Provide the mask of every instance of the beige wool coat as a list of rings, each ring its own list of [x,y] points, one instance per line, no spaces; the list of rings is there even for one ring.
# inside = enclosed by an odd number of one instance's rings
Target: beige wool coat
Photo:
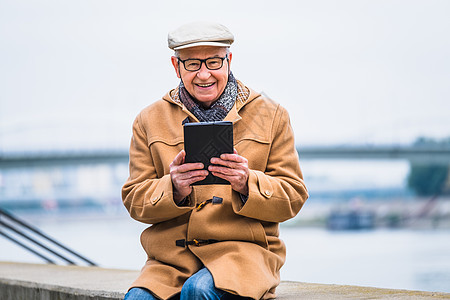
[[[184,281],[205,265],[213,276],[216,287],[235,294],[256,299],[269,299],[275,297],[275,289],[280,281],[280,269],[284,263],[286,252],[285,245],[279,238],[279,223],[294,217],[299,211],[308,197],[307,189],[304,184],[287,111],[275,102],[249,89],[249,97],[243,101],[237,101],[225,119],[234,123],[234,146],[239,154],[248,160],[250,172],[248,181],[249,195],[247,202],[243,204],[240,195],[231,189],[230,185],[194,186],[187,206],[177,206],[173,200],[173,192],[169,169],[169,165],[184,146],[182,122],[187,116],[192,121],[198,121],[180,102],[172,100],[170,92],[161,99],[144,109],[137,117],[133,125],[133,134],[130,149],[130,175],[122,190],[123,201],[132,218],[151,225],[141,235],[141,243],[149,258],[132,287],[145,287],[162,299],[167,299],[180,292]],[[185,246],[176,244],[177,240],[196,241],[212,239],[219,242]],[[210,203],[197,210],[196,205],[215,196],[222,198],[224,202],[217,204]]]

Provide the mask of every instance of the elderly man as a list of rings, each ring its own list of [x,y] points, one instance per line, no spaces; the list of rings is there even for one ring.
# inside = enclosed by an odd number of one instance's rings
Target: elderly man
[[[130,150],[130,175],[122,190],[123,201],[132,218],[151,225],[141,234],[141,244],[149,257],[140,274],[124,299],[269,299],[275,297],[275,290],[280,281],[280,270],[285,260],[285,245],[279,238],[279,223],[295,216],[301,208],[308,196],[302,177],[288,114],[280,105],[252,90],[234,78],[230,69],[232,58],[229,48],[235,38],[224,25],[203,22],[184,25],[170,33],[168,37],[169,47],[176,51],[171,60],[176,74],[181,81],[178,87],[168,92],[163,98],[144,109],[135,119]],[[211,158],[211,164],[206,170],[201,162],[185,163],[183,128],[185,122],[210,122],[223,120],[233,122],[234,152]],[[230,185],[192,185],[202,180],[210,173],[227,181]]]

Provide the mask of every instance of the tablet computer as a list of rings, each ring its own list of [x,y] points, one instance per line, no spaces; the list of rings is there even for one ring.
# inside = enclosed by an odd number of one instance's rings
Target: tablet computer
[[[233,153],[233,123],[229,121],[220,121],[216,122],[202,122],[184,123],[184,146],[186,154],[185,163],[189,163],[200,162],[204,164],[206,171],[210,164],[211,157],[220,157],[221,154],[226,153]],[[192,185],[225,184],[230,184],[229,182],[221,178],[214,176],[210,172],[204,180],[195,183]]]

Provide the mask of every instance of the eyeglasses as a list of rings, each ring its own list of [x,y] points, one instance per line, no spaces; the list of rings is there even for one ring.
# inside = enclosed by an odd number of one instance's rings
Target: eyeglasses
[[[223,61],[229,56],[227,55],[224,57],[213,57],[205,59],[190,59],[182,60],[179,58],[177,58],[179,62],[183,63],[185,70],[194,72],[200,70],[202,63],[205,63],[205,66],[210,70],[216,70],[220,69],[223,65]]]

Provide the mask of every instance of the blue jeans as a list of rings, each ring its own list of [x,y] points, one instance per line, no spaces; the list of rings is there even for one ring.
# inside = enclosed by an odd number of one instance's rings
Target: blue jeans
[[[232,294],[219,289],[215,288],[213,278],[207,267],[204,267],[191,276],[183,285],[180,295],[173,297],[173,299],[188,300],[198,300],[202,299],[207,300],[235,300],[248,299],[243,297]],[[158,298],[152,295],[147,289],[141,288],[132,288],[125,296],[124,300],[158,300]]]

